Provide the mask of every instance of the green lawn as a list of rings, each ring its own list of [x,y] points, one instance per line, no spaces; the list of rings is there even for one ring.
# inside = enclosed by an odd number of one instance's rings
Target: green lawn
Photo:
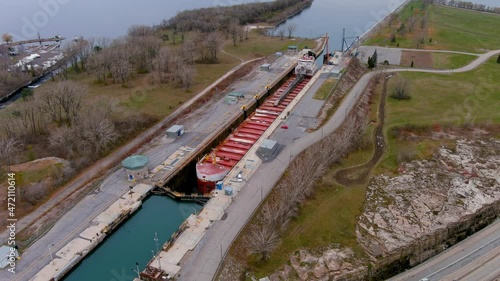
[[[500,92],[497,87],[500,83],[500,77],[494,73],[500,73],[500,64],[496,63],[496,57],[473,71],[462,73],[455,73],[451,75],[440,75],[424,73],[400,73],[399,76],[409,80],[409,90],[412,97],[410,101],[399,101],[389,98],[387,102],[386,123],[386,130],[389,143],[389,148],[383,160],[376,168],[376,173],[394,172],[397,168],[397,152],[406,149],[410,149],[415,151],[418,158],[426,159],[431,157],[434,149],[440,145],[453,145],[447,141],[441,142],[427,140],[417,143],[398,140],[393,137],[390,132],[391,128],[407,126],[425,130],[433,126],[448,124],[456,125],[475,124],[500,124]],[[398,82],[398,76],[390,79],[389,92]]]
[[[462,67],[470,63],[478,57],[476,56],[466,55],[462,54],[444,53],[432,53],[433,65],[433,69],[454,69]]]
[[[387,104],[388,113],[387,122],[388,127],[407,124],[430,125],[437,123],[451,123],[460,125],[470,121],[474,123],[491,122],[500,123],[500,93],[498,86],[500,82],[500,64],[496,63],[496,58],[490,60],[475,70],[469,72],[440,75],[424,73],[400,73],[399,75],[410,81],[409,90],[412,97],[410,101],[399,101],[389,98]],[[389,92],[395,85],[398,79],[390,79]]]
[[[420,7],[422,1],[418,0],[415,4],[406,6],[399,15],[399,22],[395,23],[391,26],[383,26],[381,30],[366,41],[364,45],[372,45],[396,47],[398,43],[400,48],[416,48],[416,38],[424,34],[424,41],[418,48],[445,50],[451,50],[478,53],[483,53],[489,50],[498,49],[500,45],[500,38],[498,28],[500,21],[500,15],[484,13],[438,5],[431,5],[428,9],[428,14],[427,27],[421,30],[420,23],[425,13],[416,7]],[[412,13],[418,20],[414,31],[405,33],[404,35],[400,34],[397,30],[403,22],[408,25],[407,20]],[[390,34],[396,34],[396,43],[390,43]],[[411,6],[415,7],[411,12]]]
[[[473,11],[435,5],[431,9],[430,20],[432,24],[429,36],[437,43],[431,47],[434,49],[440,49],[464,51],[476,53],[483,53],[487,51],[500,48],[500,39],[498,26],[500,26],[500,15],[484,13]]]
[[[310,39],[292,38],[290,39],[286,37],[282,40],[278,36],[272,37],[264,36],[260,35],[255,32],[251,32],[249,35],[249,39],[242,42],[238,41],[236,46],[233,45],[232,41],[225,44],[224,50],[228,53],[246,60],[269,55],[278,52],[286,52],[289,45],[297,45],[299,49],[306,48],[314,49],[316,42]]]
[[[314,93],[313,99],[321,100],[325,100],[328,95],[332,89],[335,85],[337,81],[337,79],[332,78],[328,78],[318,90],[315,94]]]

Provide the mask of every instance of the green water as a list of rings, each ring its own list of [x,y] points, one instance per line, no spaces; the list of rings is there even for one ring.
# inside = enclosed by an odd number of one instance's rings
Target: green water
[[[135,268],[138,261],[141,272],[153,256],[151,251],[156,249],[156,245],[154,240],[155,232],[157,232],[159,246],[163,245],[178,228],[183,221],[195,210],[199,210],[201,206],[191,203],[180,203],[166,197],[152,196],[144,201],[142,207],[130,218],[121,226],[116,230],[97,248],[80,263],[64,280],[69,281],[131,281],[138,275],[131,269]]]

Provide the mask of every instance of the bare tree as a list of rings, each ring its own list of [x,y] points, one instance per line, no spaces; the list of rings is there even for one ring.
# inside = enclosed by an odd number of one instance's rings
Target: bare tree
[[[391,98],[397,99],[400,100],[407,100],[411,99],[411,96],[409,92],[409,85],[408,80],[402,78],[393,91],[392,95],[391,93]]]
[[[11,43],[12,41],[13,43],[13,37],[12,35],[8,33],[4,33],[2,36],[2,40],[7,44]]]
[[[192,85],[195,74],[195,70],[193,66],[192,65],[184,64],[183,64],[181,68],[179,70],[181,77],[180,75],[180,79],[181,85],[185,88],[186,92],[187,92],[191,86]]]
[[[87,86],[71,81],[66,80],[52,84],[40,91],[36,96],[37,105],[41,112],[48,115],[52,122],[56,122],[60,126],[64,123],[71,124],[74,119],[78,116],[82,108],[83,102],[83,98],[87,92]]]
[[[408,23],[407,27],[409,32],[413,32],[415,25],[417,22],[417,18],[413,15],[408,18],[408,22],[406,23]]]
[[[8,170],[10,171],[10,166],[18,153],[20,152],[20,145],[21,145],[17,138],[12,137],[9,137],[5,138],[0,138],[0,161],[1,161],[8,166]]]
[[[244,240],[245,245],[249,254],[254,254],[259,256],[262,261],[266,260],[270,257],[270,253],[275,249],[279,241],[279,237],[277,231],[273,227],[269,225],[263,224],[264,225],[255,226],[250,232],[250,233]]]
[[[291,38],[293,34],[293,33],[296,29],[296,25],[294,24],[290,24],[287,26],[288,38]]]
[[[285,30],[283,29],[279,29],[278,31],[278,35],[280,38],[280,40],[284,40],[285,32]]]
[[[209,62],[213,62],[211,63],[217,62],[217,56],[219,52],[222,48],[223,42],[222,36],[217,32],[210,32],[206,37],[206,47],[208,51],[209,55]]]
[[[134,25],[130,27],[129,27],[127,35],[131,37],[145,37],[152,36],[154,35],[154,31],[152,27],[144,25]]]

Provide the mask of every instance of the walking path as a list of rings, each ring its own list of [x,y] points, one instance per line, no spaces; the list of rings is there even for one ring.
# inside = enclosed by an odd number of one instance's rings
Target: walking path
[[[271,191],[294,157],[308,147],[322,139],[324,135],[328,135],[334,132],[344,121],[349,111],[351,111],[371,79],[379,73],[390,73],[406,71],[442,74],[450,74],[454,72],[464,72],[472,70],[493,56],[500,54],[500,50],[496,50],[481,55],[474,61],[468,65],[455,70],[431,70],[398,68],[370,72],[362,76],[344,99],[337,110],[323,128],[294,141],[284,149],[274,161],[262,164],[258,167],[253,175],[246,183],[232,203],[227,209],[227,219],[214,222],[193,252],[181,265],[181,275],[178,280],[191,281],[212,281],[224,256],[239,233],[251,217],[265,196]]]

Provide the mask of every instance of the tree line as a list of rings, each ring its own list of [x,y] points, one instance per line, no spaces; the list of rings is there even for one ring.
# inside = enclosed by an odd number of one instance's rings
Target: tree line
[[[228,6],[221,6],[183,11],[179,13],[175,16],[167,20],[163,20],[160,26],[162,28],[174,29],[182,31],[186,31],[199,30],[203,32],[208,32],[217,30],[227,33],[232,23],[236,22],[240,25],[250,24],[260,22],[265,22],[271,24],[276,24],[281,22],[312,4],[313,0],[277,0],[277,1],[253,3]]]

